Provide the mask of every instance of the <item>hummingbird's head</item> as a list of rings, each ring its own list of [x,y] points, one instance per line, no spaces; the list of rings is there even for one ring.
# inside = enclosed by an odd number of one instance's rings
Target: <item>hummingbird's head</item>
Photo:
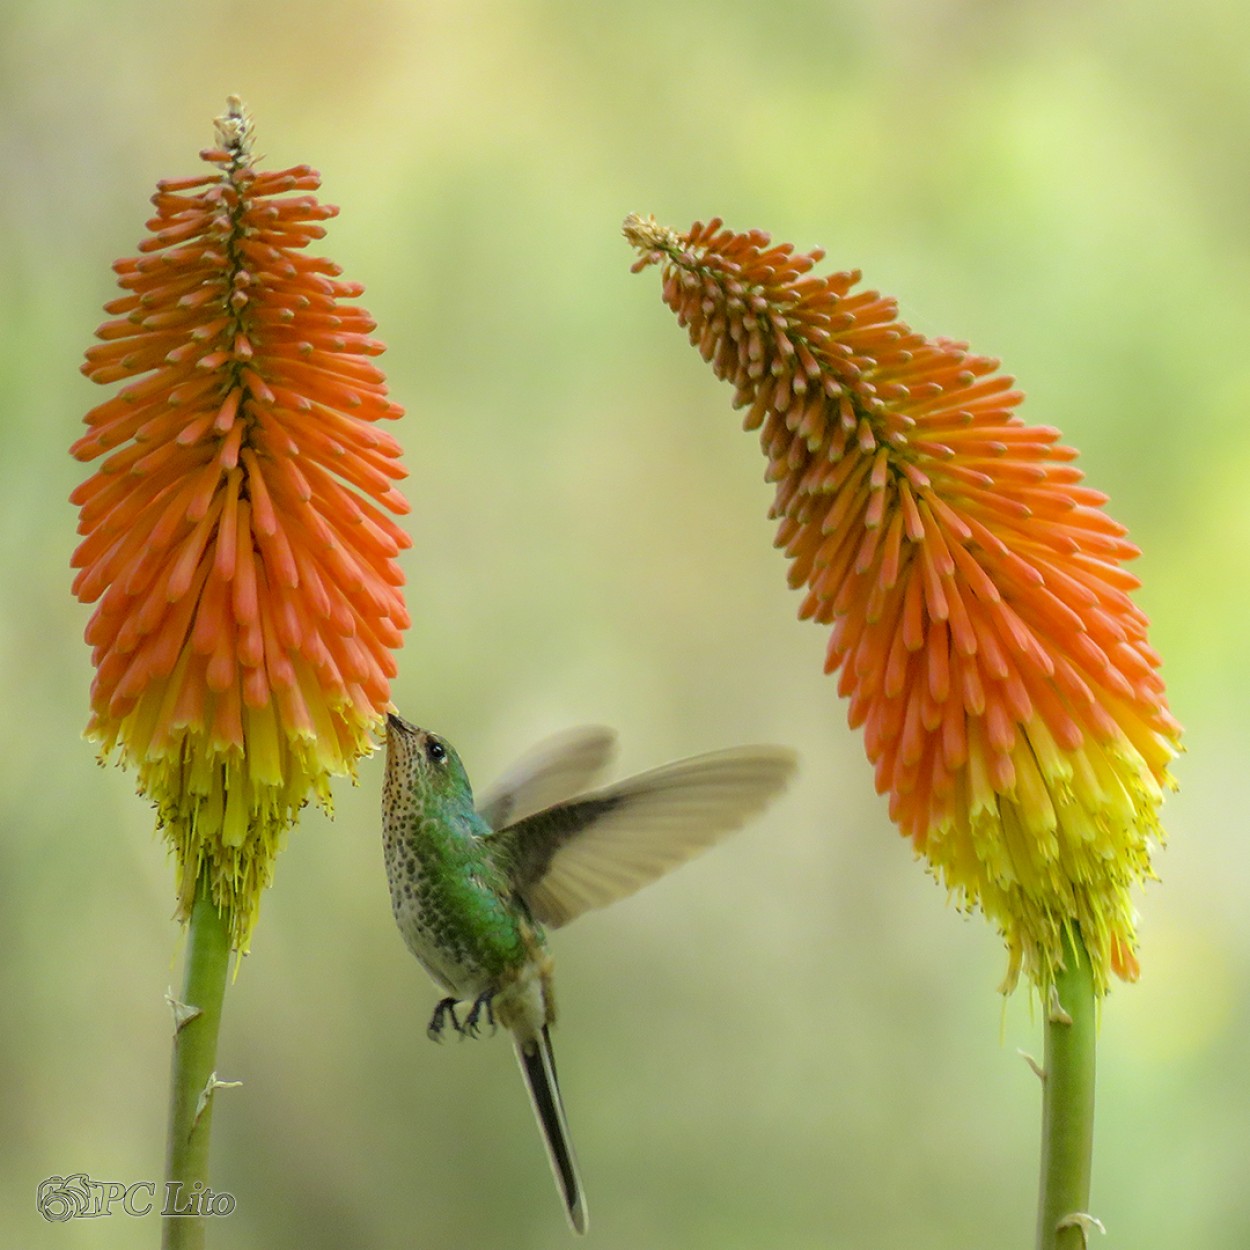
[[[418,786],[424,793],[455,797],[471,796],[468,778],[457,753],[445,739],[413,725],[391,712],[387,717],[385,786],[389,789],[393,786]]]

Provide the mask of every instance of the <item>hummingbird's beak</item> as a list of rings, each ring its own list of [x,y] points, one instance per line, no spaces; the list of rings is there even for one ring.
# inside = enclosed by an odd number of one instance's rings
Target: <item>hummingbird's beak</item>
[[[387,720],[388,730],[406,734],[412,734],[416,732],[416,728],[405,721],[397,715],[393,713],[387,713]]]

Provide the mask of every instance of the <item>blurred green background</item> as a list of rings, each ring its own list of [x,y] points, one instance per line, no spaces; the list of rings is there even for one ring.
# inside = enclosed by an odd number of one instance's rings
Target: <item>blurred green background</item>
[[[924,1247],[1031,1244],[1040,1092],[1016,1049],[1040,1050],[1040,1023],[1023,993],[1000,1005],[1001,948],[985,923],[957,916],[893,830],[823,662],[824,632],[800,623],[772,540],[759,450],[660,299],[655,270],[634,278],[619,222],[634,209],[681,227],[711,214],[812,247],[897,297],[912,324],[1002,357],[1027,391],[1026,419],[1060,426],[1145,553],[1137,567],[1176,713],[1189,730],[1158,884],[1142,896],[1142,983],[1116,989],[1103,1010],[1094,1202],[1114,1248],[1250,1245],[1250,937],[1247,766],[1250,406],[1250,19],[1240,0],[1123,4],[945,2],[584,4],[573,1],[204,4],[9,0],[0,12],[0,430],[0,889],[0,1242],[19,1249],[156,1245],[156,1218],[42,1222],[33,1201],[40,1178],[77,1171],[127,1183],[161,1176],[170,1021],[163,992],[180,977],[170,867],[126,773],[97,769],[85,742],[88,612],[69,597],[75,516],[65,497],[86,471],[66,456],[83,412],[105,396],[75,371],[114,287],[109,263],[134,252],[156,178],[193,174],[229,91],[245,96],[270,167],[311,162],[341,213],[320,249],[369,288],[411,474],[410,632],[394,697],[404,715],[450,736],[482,782],[543,733],[585,721],[619,728],[623,771],[734,742],[778,740],[802,752],[802,778],[768,817],[692,868],[558,936],[561,1071],[599,1247]],[[333,823],[310,811],[281,857],[249,958],[228,995],[219,1073],[245,1083],[218,1103],[213,1173],[238,1210],[212,1232],[215,1247],[548,1247],[568,1244],[558,1202],[507,1044],[430,1046],[423,1032],[435,995],[393,929],[381,860],[376,758],[340,793]]]

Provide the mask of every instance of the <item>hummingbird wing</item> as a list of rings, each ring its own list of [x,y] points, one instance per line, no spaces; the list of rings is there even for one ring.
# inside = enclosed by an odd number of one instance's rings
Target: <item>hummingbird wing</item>
[[[563,925],[587,910],[603,906],[634,893],[742,825],[780,792],[796,767],[795,753],[780,747],[761,746],[724,750],[670,764],[528,816],[491,837],[509,862],[515,887],[536,920],[555,928]]]
[[[485,791],[477,803],[478,813],[493,830],[498,830],[582,792],[601,774],[615,753],[616,735],[612,730],[597,725],[574,729],[546,740],[527,753]]]

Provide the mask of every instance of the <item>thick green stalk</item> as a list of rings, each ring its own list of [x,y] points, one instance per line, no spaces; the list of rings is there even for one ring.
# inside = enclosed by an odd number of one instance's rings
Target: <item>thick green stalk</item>
[[[1096,1015],[1092,968],[1078,928],[1073,928],[1065,948],[1065,967],[1057,972],[1052,994],[1046,1005],[1042,1148],[1037,1241],[1038,1250],[1084,1250],[1091,1227],[1099,1227],[1089,1213],[1094,1117]]]
[[[183,989],[180,1000],[173,1003],[175,1027],[170,1096],[162,1245],[167,1250],[199,1250],[205,1245],[205,1217],[198,1212],[211,1212],[208,1170],[212,1107],[218,1083],[215,1070],[218,1035],[229,959],[229,922],[213,902],[205,878],[201,879],[189,922]],[[185,1210],[188,1214],[167,1214]]]

